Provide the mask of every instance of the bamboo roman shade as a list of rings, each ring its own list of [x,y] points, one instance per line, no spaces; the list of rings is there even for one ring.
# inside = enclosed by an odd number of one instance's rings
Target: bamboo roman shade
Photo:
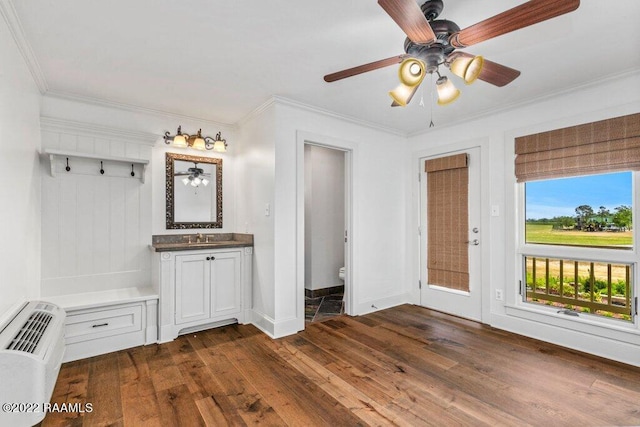
[[[427,173],[427,195],[428,253],[427,257],[428,283],[453,289],[465,291],[469,291],[468,255],[468,178],[467,153],[425,161],[425,169]]]
[[[630,170],[640,170],[640,113],[537,134],[516,138],[515,143],[515,173],[518,182],[582,175]]]

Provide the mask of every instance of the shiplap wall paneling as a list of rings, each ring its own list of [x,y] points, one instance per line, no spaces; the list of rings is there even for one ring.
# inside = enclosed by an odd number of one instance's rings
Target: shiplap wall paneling
[[[54,165],[56,176],[46,173],[42,173],[42,226],[43,230],[42,253],[42,296],[48,296],[150,285],[150,254],[148,248],[151,238],[151,185],[142,183],[139,178],[143,170],[138,164],[134,168],[137,177],[130,177],[131,166],[123,163],[103,162],[104,175],[100,175],[100,162],[93,159],[69,158],[70,172],[65,171],[66,159],[57,157]],[[152,146],[102,137],[43,130],[43,149],[65,150],[81,153],[138,159],[150,159]]]

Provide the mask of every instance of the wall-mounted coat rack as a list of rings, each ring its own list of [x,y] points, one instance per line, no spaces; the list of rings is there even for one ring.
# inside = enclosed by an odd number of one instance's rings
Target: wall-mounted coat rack
[[[50,149],[42,151],[43,158],[44,156],[49,162],[51,176],[55,177],[59,172],[56,167],[56,158],[61,159],[63,168],[62,173],[72,172],[74,159],[79,159],[84,162],[89,161],[95,162],[95,169],[101,175],[106,175],[110,164],[120,170],[126,169],[126,173],[121,174],[123,177],[129,175],[134,178],[139,178],[143,184],[145,182],[146,168],[150,160],[108,156]],[[141,169],[138,174],[135,170],[136,166]]]

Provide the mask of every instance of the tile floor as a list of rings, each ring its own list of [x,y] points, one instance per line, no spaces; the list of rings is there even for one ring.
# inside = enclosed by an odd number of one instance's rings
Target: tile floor
[[[344,313],[343,302],[343,294],[336,294],[314,298],[305,298],[305,322],[314,322],[326,320],[340,315]]]

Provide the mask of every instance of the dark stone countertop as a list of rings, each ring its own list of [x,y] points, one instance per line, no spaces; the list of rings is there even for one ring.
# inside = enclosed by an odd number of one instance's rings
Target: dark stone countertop
[[[197,242],[197,233],[191,233],[189,234],[156,235],[152,236],[152,242],[151,246],[155,252],[198,250],[216,249],[240,247],[249,247],[253,246],[253,234],[231,233],[219,233],[207,234],[201,233],[202,238]]]

